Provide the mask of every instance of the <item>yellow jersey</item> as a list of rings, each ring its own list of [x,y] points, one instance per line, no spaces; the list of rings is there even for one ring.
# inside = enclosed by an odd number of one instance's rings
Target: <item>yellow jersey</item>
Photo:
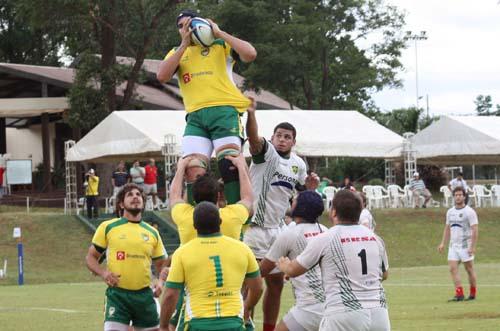
[[[235,204],[227,205],[224,207],[219,209],[221,220],[221,233],[226,236],[230,237],[234,239],[239,239],[242,231],[242,227],[246,222],[249,217],[249,210],[242,204],[237,203]],[[179,203],[174,205],[171,212],[172,220],[177,226],[181,244],[182,245],[197,237],[197,232],[194,226],[193,214],[195,207],[187,203]]]
[[[196,45],[192,45],[187,48],[182,56],[176,72],[185,108],[188,113],[204,108],[216,106],[233,106],[240,112],[244,112],[250,104],[250,100],[244,96],[233,81],[232,72],[235,61],[233,57],[234,53],[229,45],[222,40],[217,39],[212,46],[206,48]],[[166,56],[165,59],[174,54],[177,48],[173,48]]]
[[[97,196],[98,194],[99,177],[95,176],[89,176],[87,182],[88,184],[86,188],[86,196]]]
[[[163,258],[167,255],[160,236],[157,230],[148,224],[142,221],[138,223],[129,221],[124,218],[117,218],[101,223],[98,227],[92,240],[94,247],[101,253],[106,250],[107,268],[110,271],[120,276],[119,282],[117,287],[130,290],[138,290],[150,286],[151,278],[151,268],[152,260]]]
[[[176,250],[173,255],[171,268],[168,276],[166,286],[172,288],[181,289],[185,287],[186,293],[186,321],[202,318],[238,317],[243,317],[243,300],[241,294],[242,285],[245,278],[251,278],[259,276],[259,267],[254,255],[248,246],[237,240],[216,233],[211,235],[199,236]]]

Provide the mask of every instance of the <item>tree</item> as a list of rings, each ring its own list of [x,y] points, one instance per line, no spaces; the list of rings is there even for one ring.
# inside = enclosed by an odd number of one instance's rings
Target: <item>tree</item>
[[[40,65],[59,65],[58,51],[61,40],[56,36],[47,35],[43,29],[36,28],[30,25],[28,20],[20,14],[13,1],[4,0],[0,0],[0,62],[17,63]]]
[[[222,2],[210,0],[192,2],[203,10],[202,14],[206,16],[213,15],[224,29],[253,43],[258,52],[257,60],[252,65],[238,67],[247,80],[247,87],[264,88],[276,92],[294,104],[306,109],[364,109],[371,101],[371,93],[387,86],[396,87],[401,85],[395,74],[403,67],[399,59],[406,42],[400,32],[404,23],[404,17],[394,6],[385,6],[382,0],[341,0],[337,1],[283,0],[268,1],[250,0],[226,0]]]
[[[478,95],[475,100],[474,102],[476,106],[476,111],[479,116],[500,116],[500,104],[496,104],[496,111],[492,111],[493,106],[492,99],[490,95]]]

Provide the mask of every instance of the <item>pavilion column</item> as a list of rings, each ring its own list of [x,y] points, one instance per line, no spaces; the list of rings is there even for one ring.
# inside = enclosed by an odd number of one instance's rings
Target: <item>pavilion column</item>
[[[44,186],[46,191],[52,191],[51,178],[51,174],[50,151],[50,143],[49,120],[49,114],[44,112],[41,116],[42,128],[42,150],[43,154],[44,176]]]
[[[5,154],[7,153],[6,136],[6,119],[4,118],[0,118],[0,154]]]

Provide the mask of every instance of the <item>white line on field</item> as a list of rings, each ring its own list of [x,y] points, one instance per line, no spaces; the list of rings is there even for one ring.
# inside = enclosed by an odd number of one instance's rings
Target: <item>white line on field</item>
[[[409,287],[446,287],[453,286],[453,284],[443,284],[423,283],[383,283],[384,287],[387,286]],[[478,283],[478,287],[482,288],[487,287],[500,287],[500,284],[484,284]]]
[[[54,308],[34,307],[14,307],[16,308],[10,307],[0,307],[0,311],[49,311],[53,312],[74,313],[79,313],[84,311],[65,309]]]

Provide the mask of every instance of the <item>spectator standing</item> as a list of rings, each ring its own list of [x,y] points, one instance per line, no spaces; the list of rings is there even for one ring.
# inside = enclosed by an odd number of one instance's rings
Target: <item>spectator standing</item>
[[[463,177],[463,172],[459,172],[456,178],[452,179],[449,183],[448,188],[453,192],[455,188],[460,187],[464,188],[465,194],[465,204],[467,205],[469,200],[469,196],[467,192],[468,192],[469,188],[464,178]]]
[[[87,217],[89,218],[98,217],[98,206],[99,184],[99,177],[95,175],[95,170],[91,168],[86,175],[86,191]]]
[[[130,172],[131,182],[137,185],[142,188],[144,184],[145,170],[144,168],[140,166],[139,160],[135,160],[133,164],[132,168],[130,168]]]
[[[431,200],[432,196],[430,192],[426,187],[424,182],[420,177],[419,173],[416,171],[413,175],[413,179],[410,182],[409,188],[413,193],[413,197],[415,209],[420,207],[420,196],[423,196],[425,200],[423,206],[422,204],[422,208],[426,208],[429,201]]]
[[[116,170],[113,172],[111,182],[112,180],[113,190],[113,197],[117,198],[116,197],[121,188],[126,184],[130,182],[130,176],[127,171],[125,165],[124,161],[120,161],[118,165]]]
[[[351,177],[346,176],[346,178],[345,176],[341,185],[340,184],[340,189],[344,189],[352,191],[356,191],[355,187],[354,187],[350,178]]]
[[[155,164],[155,160],[150,158],[148,166],[147,164],[145,168],[144,167],[145,172],[144,181],[144,193],[147,195],[151,195],[153,199],[154,210],[158,208],[157,197],[157,182],[158,170]]]

